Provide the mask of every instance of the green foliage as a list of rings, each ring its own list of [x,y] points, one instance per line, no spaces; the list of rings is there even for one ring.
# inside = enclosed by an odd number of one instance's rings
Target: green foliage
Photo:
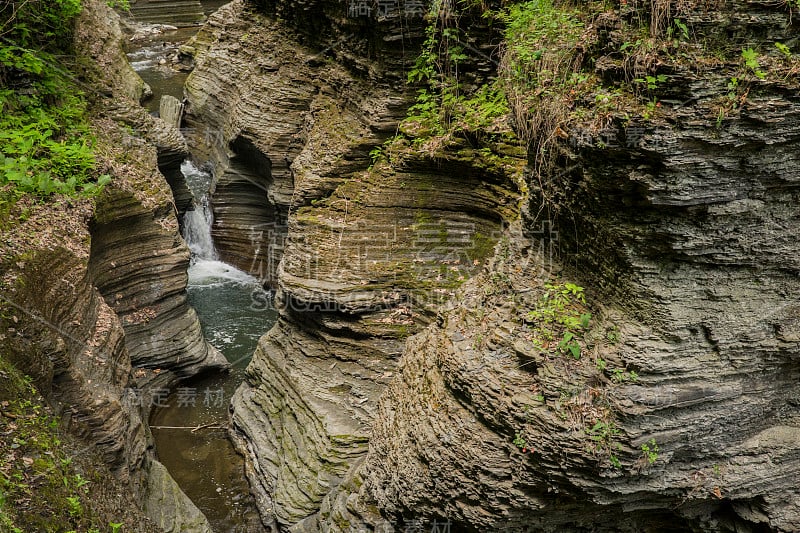
[[[656,439],[651,438],[648,442],[641,445],[642,453],[643,451],[643,457],[647,462],[647,464],[651,465],[655,463],[658,458],[659,448],[655,440]]]
[[[496,82],[480,85],[477,90],[468,93],[463,90],[458,78],[458,65],[468,59],[462,46],[454,43],[460,42],[458,30],[454,28],[444,28],[439,35],[435,25],[428,28],[428,38],[414,67],[408,74],[408,83],[422,83],[423,87],[419,89],[415,103],[409,108],[407,117],[401,126],[401,130],[413,136],[418,144],[432,137],[441,137],[469,132],[479,132],[491,129],[498,119],[507,115],[509,110],[505,94],[500,84]]]
[[[593,443],[595,453],[606,454],[612,466],[616,468],[621,468],[621,464],[614,452],[620,449],[621,445],[617,441],[621,434],[621,432],[614,422],[599,421],[585,431]]]
[[[22,375],[0,353],[0,436],[0,498],[0,531],[13,533],[47,531],[77,531],[84,532],[99,531],[98,527],[109,520],[99,520],[90,487],[99,486],[83,476],[93,477],[94,471],[78,472],[71,455],[75,450],[62,440],[59,423],[34,386],[32,378]]]
[[[28,193],[43,197],[55,194],[95,195],[110,178],[104,175],[96,180],[93,171],[95,163],[92,151],[93,138],[89,130],[86,100],[49,51],[62,51],[69,48],[65,43],[71,39],[71,22],[80,11],[80,0],[33,1],[27,2],[12,2],[15,11],[9,11],[8,5],[0,10],[0,19],[5,36],[0,43],[0,82],[6,81],[5,87],[0,90],[0,185],[11,184],[17,193]],[[60,42],[61,49],[53,47]]]
[[[580,359],[581,353],[581,347],[575,338],[575,334],[570,331],[565,331],[563,337],[561,341],[559,341],[558,348],[560,352],[565,353],[570,352],[575,359]]]
[[[68,511],[71,516],[75,517],[79,517],[83,514],[83,510],[79,496],[69,496],[66,498],[68,505]]]
[[[534,450],[531,448],[521,432],[517,432],[512,442],[518,448],[524,453],[532,453]]]
[[[464,63],[470,60],[469,50],[465,43],[470,40],[466,30],[458,27],[458,17],[445,16],[441,2],[434,2],[429,13],[430,23],[426,30],[426,39],[412,69],[407,74],[408,83],[418,85],[417,96],[400,127],[401,133],[412,139],[416,146],[425,145],[432,153],[457,136],[482,142],[499,130],[506,129],[505,119],[510,111],[503,86],[499,81],[491,80],[465,88],[462,84],[460,72]],[[481,9],[478,4],[469,5],[463,4],[462,8],[466,11]]]
[[[130,12],[130,0],[106,0],[107,5],[112,8],[122,10],[120,11]]]
[[[638,78],[634,80],[636,83],[645,84],[647,89],[651,91],[656,90],[659,84],[663,84],[669,79],[665,74],[660,74],[656,76],[645,76],[645,78]]]
[[[568,62],[573,53],[574,45],[579,40],[583,25],[570,10],[555,7],[551,0],[531,0],[523,3],[511,5],[506,12],[500,14],[499,18],[505,25],[505,39],[508,47],[507,54],[509,61],[509,74],[513,79],[530,87],[548,86],[561,75],[559,67],[562,62]]]
[[[782,53],[785,58],[790,59],[792,55],[792,53],[790,49],[787,45],[784,44],[779,42],[775,42],[775,47]]]
[[[558,340],[557,348],[559,352],[570,355],[576,359],[580,359],[582,348],[580,343],[583,333],[589,330],[592,316],[585,308],[586,302],[583,288],[572,283],[546,283],[544,292],[539,301],[537,308],[528,312],[526,316],[526,322],[534,325],[538,343],[543,346],[550,341]]]
[[[676,37],[683,40],[688,40],[690,36],[689,29],[686,24],[679,19],[674,19],[672,24],[667,30],[667,37],[670,39]]]
[[[758,55],[756,51],[752,48],[742,49],[741,56],[746,66],[758,79],[763,79],[766,77],[766,73],[761,70],[760,64],[758,60]]]
[[[71,36],[74,20],[81,10],[81,0],[12,0],[0,6],[0,35],[6,43],[10,43],[23,48],[31,48],[61,53],[71,48]]]
[[[638,374],[634,371],[627,371],[623,369],[619,368],[615,368],[611,370],[611,377],[614,382],[619,383],[624,383],[628,382],[635,383],[638,379]]]

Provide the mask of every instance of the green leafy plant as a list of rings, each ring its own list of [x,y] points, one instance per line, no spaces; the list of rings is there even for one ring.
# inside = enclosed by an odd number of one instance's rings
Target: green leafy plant
[[[676,36],[683,40],[688,40],[690,35],[688,26],[679,19],[674,19],[672,24],[667,30],[667,37],[671,39]]]
[[[70,515],[75,517],[80,516],[83,512],[82,505],[79,496],[69,496],[66,498],[68,505],[68,510]]]
[[[718,111],[716,124],[717,128],[721,127],[724,118],[732,111],[736,109],[740,106],[740,100],[744,98],[744,96],[740,95],[741,85],[738,77],[731,77],[727,83],[726,88],[727,91],[723,97]],[[744,94],[746,95],[746,90]]]
[[[130,0],[106,0],[107,5],[112,8],[121,10],[126,12],[130,12]]]
[[[628,382],[635,383],[638,379],[638,374],[633,371],[626,371],[620,368],[616,368],[611,370],[612,380],[617,383],[623,383]]]
[[[761,66],[758,60],[758,55],[756,51],[752,48],[742,49],[741,56],[744,61],[745,65],[757,78],[762,79],[766,78],[766,73],[761,70]]]
[[[80,474],[76,474],[74,477],[74,484],[76,488],[81,488],[88,484],[90,482],[89,481],[83,478]]]
[[[575,359],[580,359],[581,353],[581,348],[579,343],[575,339],[575,335],[570,331],[566,331],[562,339],[559,343],[558,348],[560,352],[565,353],[570,352]]]
[[[533,450],[528,444],[526,440],[523,436],[521,432],[516,432],[512,443],[516,446],[524,453],[533,452]]]
[[[0,17],[11,17],[6,20],[0,19],[0,26],[6,30],[0,45],[0,82],[8,78],[24,79],[24,86],[13,89],[0,87],[0,185],[10,184],[17,193],[46,197],[53,194],[94,195],[110,180],[108,176],[97,178],[93,173],[95,162],[92,149],[94,140],[89,127],[86,101],[62,67],[63,59],[55,59],[52,53],[62,54],[70,48],[71,22],[80,11],[80,0],[56,0],[52,2],[11,2],[11,11],[0,7]]]
[[[582,23],[572,11],[555,5],[551,0],[532,0],[518,4],[513,4],[498,17],[505,25],[505,37],[508,44],[509,74],[514,78],[531,87],[549,86],[552,82],[561,83],[558,79],[558,71],[550,67],[570,56],[572,43],[579,38],[583,27]],[[544,62],[544,68],[531,68],[535,62]]]
[[[789,59],[792,57],[792,53],[789,47],[788,46],[784,44],[779,42],[775,42],[775,47],[782,53],[785,58]]]
[[[630,42],[632,41],[627,41],[623,43],[620,47],[619,51],[622,52],[626,51],[626,50],[638,48],[642,43],[642,39],[637,39],[636,41]]]
[[[594,445],[595,452],[607,455],[609,461],[614,468],[621,468],[621,463],[614,452],[622,447],[616,440],[622,434],[614,422],[598,421],[592,426],[586,429],[586,433]]]
[[[643,459],[647,461],[647,464],[652,465],[657,461],[659,452],[659,448],[655,440],[652,437],[649,441],[641,445],[641,449],[643,453]]]
[[[580,340],[584,332],[589,330],[593,314],[585,310],[586,301],[583,288],[572,283],[546,283],[544,292],[540,299],[537,308],[528,312],[524,321],[534,326],[539,345],[543,346],[545,342],[554,341],[558,338],[557,349],[560,353],[569,354],[576,359],[580,359],[582,350]]]
[[[656,75],[658,76],[651,76],[649,75],[644,78],[638,78],[633,81],[641,84],[645,84],[647,89],[651,91],[656,90],[659,84],[665,83],[668,79],[667,75],[661,74]]]

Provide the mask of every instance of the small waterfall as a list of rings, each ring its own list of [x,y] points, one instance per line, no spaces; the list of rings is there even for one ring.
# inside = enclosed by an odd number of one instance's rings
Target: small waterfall
[[[190,287],[205,287],[223,283],[233,283],[257,286],[256,278],[225,263],[220,261],[211,236],[211,229],[213,221],[213,214],[209,201],[209,192],[212,182],[212,174],[197,167],[188,160],[182,163],[181,170],[194,197],[194,209],[186,212],[183,219],[183,236],[191,252],[192,257],[188,273]]]
[[[183,221],[183,236],[192,254],[192,264],[202,260],[213,261],[218,259],[211,234],[211,228],[213,221],[213,213],[209,204],[208,193],[211,182],[211,174],[196,167],[192,162],[187,160],[182,163],[181,170],[194,197],[194,209],[185,213]]]
[[[213,220],[213,214],[205,195],[200,201],[199,205],[195,202],[194,209],[185,213],[184,220],[183,236],[192,254],[193,261],[204,260],[216,260],[218,258],[211,235],[211,228]]]

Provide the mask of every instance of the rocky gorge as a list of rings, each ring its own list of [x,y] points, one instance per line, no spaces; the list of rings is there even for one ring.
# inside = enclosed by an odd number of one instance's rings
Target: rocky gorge
[[[78,27],[82,54],[98,65],[94,80],[108,92],[98,124],[108,126],[107,164],[118,177],[93,204],[60,205],[70,233],[55,247],[51,215],[37,211],[4,239],[4,300],[21,311],[5,316],[4,350],[61,412],[62,424],[97,449],[120,483],[132,493],[156,529],[205,532],[210,526],[153,456],[143,396],[202,372],[223,370],[226,360],[206,341],[185,293],[189,252],[178,233],[178,215],[189,207],[177,165],[188,156],[212,169],[211,232],[221,258],[272,288],[279,320],[262,337],[230,406],[230,435],[241,456],[265,529],[275,531],[799,531],[800,428],[798,424],[797,147],[800,137],[796,5],[765,2],[626,2],[572,6],[537,1],[514,6],[308,1],[234,0],[217,10],[180,51],[180,61],[192,69],[186,81],[181,131],[137,106],[144,88],[121,55],[121,33],[105,3],[87,2]],[[453,106],[441,124],[430,119],[430,103]],[[502,79],[503,105],[487,96]],[[129,159],[112,158],[115,144],[125,146]],[[140,0],[133,13],[160,5]],[[41,242],[23,242],[33,227]]]
[[[158,167],[187,154],[181,133],[138,106],[146,87],[125,59],[123,36],[116,13],[102,2],[86,2],[75,26],[76,54],[86,60],[85,79],[98,98],[94,127],[104,133],[96,147],[101,164],[117,179],[95,200],[62,200],[54,205],[30,203],[12,228],[3,234],[3,356],[26,374],[53,407],[61,424],[102,459],[98,469],[108,468],[115,476],[117,500],[127,493],[139,506],[139,519],[125,524],[130,531],[210,531],[205,517],[184,494],[154,455],[147,421],[154,394],[200,372],[225,370],[227,362],[203,337],[196,314],[185,299],[189,252],[179,233],[172,193]]]

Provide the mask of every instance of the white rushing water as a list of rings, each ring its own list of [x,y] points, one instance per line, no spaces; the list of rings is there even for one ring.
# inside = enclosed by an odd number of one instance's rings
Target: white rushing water
[[[188,160],[182,164],[181,169],[196,199],[194,209],[185,213],[183,221],[183,236],[192,254],[191,264],[188,273],[190,286],[207,287],[225,283],[235,283],[245,285],[257,285],[258,279],[230,265],[220,261],[212,239],[211,231],[213,220],[213,212],[208,202],[208,191],[211,181],[211,174],[198,168]]]
[[[218,256],[216,252],[211,234],[211,227],[213,223],[213,214],[206,197],[203,197],[199,203],[195,203],[194,210],[186,212],[184,216],[184,229],[183,227],[184,238],[191,251],[194,261],[205,260],[217,260]]]

